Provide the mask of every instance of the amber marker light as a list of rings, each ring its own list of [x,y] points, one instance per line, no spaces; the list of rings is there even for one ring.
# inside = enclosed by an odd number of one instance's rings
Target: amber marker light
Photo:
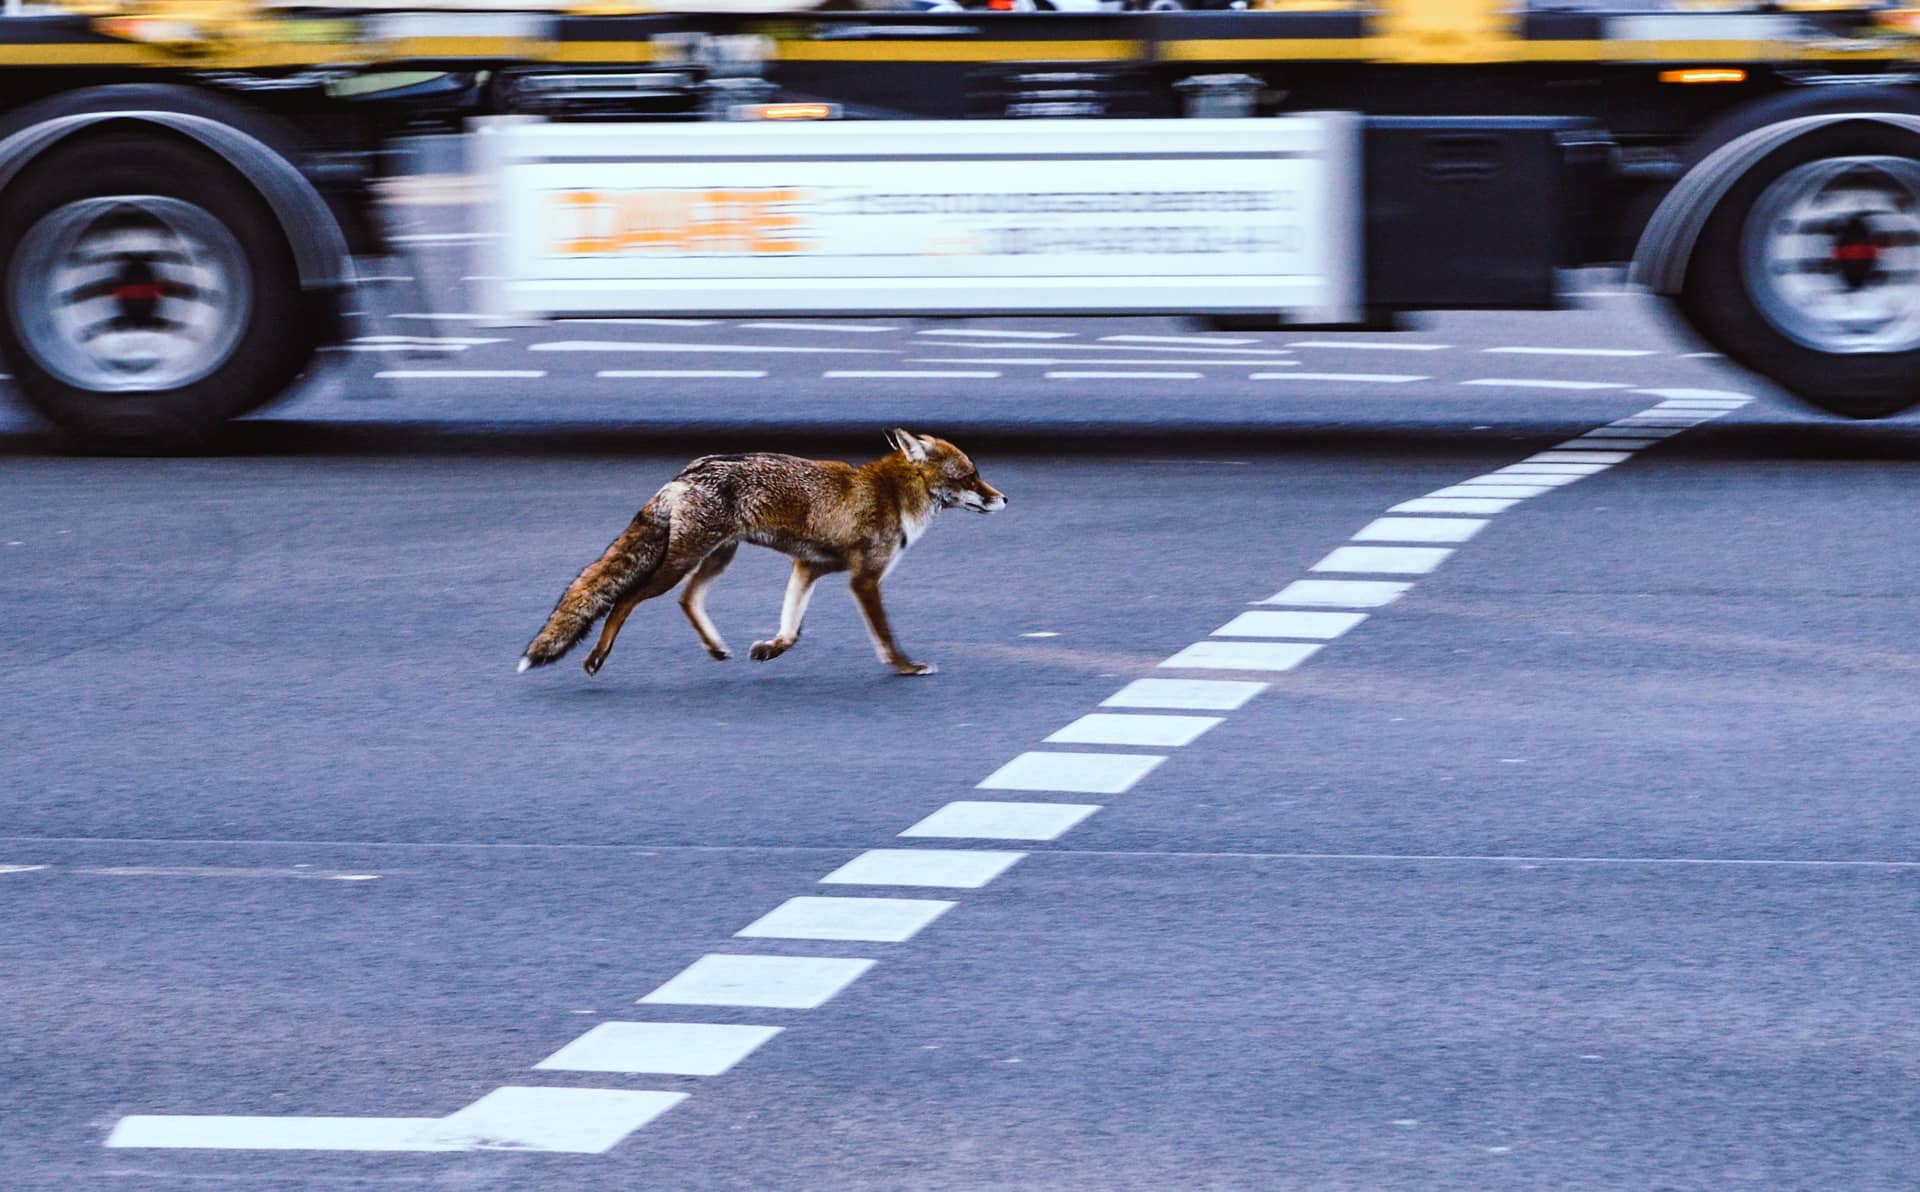
[[[838,105],[826,103],[773,103],[761,105],[747,105],[734,108],[730,114],[736,119],[778,121],[826,120],[838,118],[840,110]]]
[[[1747,71],[1739,68],[1691,68],[1661,71],[1658,80],[1663,83],[1686,84],[1723,84],[1744,82],[1747,78]]]

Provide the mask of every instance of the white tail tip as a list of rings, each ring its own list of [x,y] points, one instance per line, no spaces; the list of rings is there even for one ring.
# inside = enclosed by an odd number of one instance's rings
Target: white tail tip
[[[516,673],[524,673],[532,667],[532,661],[530,658],[523,656],[519,661],[516,669]]]

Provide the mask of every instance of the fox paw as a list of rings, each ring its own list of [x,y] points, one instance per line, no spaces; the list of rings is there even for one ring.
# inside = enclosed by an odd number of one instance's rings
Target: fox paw
[[[892,665],[897,675],[905,677],[915,677],[937,673],[937,665],[930,663],[906,661]]]
[[[775,640],[753,642],[749,656],[753,661],[766,661],[778,657],[789,649],[791,644]]]
[[[589,655],[583,662],[583,668],[586,674],[590,677],[596,676],[603,665],[605,660],[605,656],[596,652]]]
[[[729,650],[722,647],[710,647],[707,651],[712,659],[718,661],[724,661],[729,660],[732,656]]]

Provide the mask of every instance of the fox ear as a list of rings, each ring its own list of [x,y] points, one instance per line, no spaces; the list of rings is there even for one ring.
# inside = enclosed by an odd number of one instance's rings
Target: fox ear
[[[921,462],[927,459],[926,446],[914,435],[903,428],[895,428],[888,433],[888,440],[891,446],[905,454],[910,461]]]

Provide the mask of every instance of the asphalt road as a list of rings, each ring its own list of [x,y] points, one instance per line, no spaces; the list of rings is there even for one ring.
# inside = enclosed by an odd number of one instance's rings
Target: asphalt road
[[[440,360],[383,338],[201,459],[95,460],[65,456],[18,417],[0,428],[0,1102],[0,1185],[10,1188],[1909,1188],[1916,1168],[1916,673],[1915,421],[1844,425],[1806,413],[1667,332],[1646,300],[1598,285],[1581,312],[1443,317],[1396,340],[1283,333],[1203,338],[1173,321],[630,325],[500,332],[439,320]],[[877,666],[841,584],[823,585],[798,649],[772,663],[709,662],[670,603],[642,607],[597,680],[572,665],[516,677],[512,664],[564,583],[691,454],[749,446],[862,458],[896,422],[956,438],[1013,504],[990,519],[947,514],[886,584],[897,632],[939,674],[901,681]],[[739,650],[776,624],[784,561],[745,551],[709,605]],[[1136,680],[1215,683],[1132,691],[1233,707],[1104,707]],[[729,962],[843,961],[695,985]],[[1410,584],[1390,605],[1373,588],[1282,592],[1297,580]],[[1256,669],[1195,667],[1194,645]],[[615,369],[761,375],[602,377]],[[1335,550],[1387,547],[1346,573]],[[1614,462],[1597,437],[1649,443]]]

